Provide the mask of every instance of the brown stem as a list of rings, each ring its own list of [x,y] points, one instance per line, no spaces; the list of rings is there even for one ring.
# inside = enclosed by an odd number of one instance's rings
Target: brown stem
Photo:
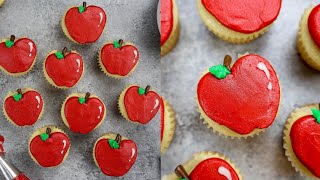
[[[178,165],[175,170],[176,175],[180,178],[186,178],[184,179],[189,180],[188,174],[187,173],[182,165]]]
[[[87,102],[90,96],[90,93],[88,91],[85,96],[85,102]]]
[[[84,9],[86,9],[87,4],[84,0],[83,5]]]
[[[224,67],[225,65],[230,72],[231,67],[232,57],[230,55],[226,55],[224,58],[224,63],[223,61]]]
[[[15,38],[15,36],[13,35],[10,36],[10,41],[14,42]]]
[[[22,90],[19,88],[18,90],[17,88],[17,93],[20,94],[22,94]]]
[[[52,131],[51,128],[47,127],[46,132],[46,134],[50,135]]]
[[[145,89],[145,94],[146,94],[150,91],[151,87],[150,85],[147,85]]]
[[[123,137],[119,134],[117,134],[115,140],[118,144],[121,142],[122,138]]]
[[[64,47],[62,51],[63,56],[65,56],[68,50],[67,47]]]
[[[123,41],[121,38],[118,42],[120,46],[121,48],[122,46],[124,41]]]

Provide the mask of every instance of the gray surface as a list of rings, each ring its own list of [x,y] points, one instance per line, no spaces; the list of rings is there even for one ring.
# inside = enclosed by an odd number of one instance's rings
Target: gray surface
[[[8,91],[27,86],[37,89],[43,95],[45,102],[45,109],[44,116],[32,127],[21,128],[15,127],[7,121],[3,115],[0,116],[0,133],[6,137],[5,148],[8,152],[6,156],[32,179],[66,179],[70,180],[83,179],[113,179],[103,175],[95,165],[92,156],[93,143],[103,134],[111,131],[120,133],[134,140],[138,147],[138,157],[136,162],[129,173],[120,179],[159,179],[159,143],[153,143],[159,141],[159,124],[158,117],[146,126],[140,126],[127,122],[119,114],[117,108],[117,97],[124,88],[131,83],[136,83],[142,86],[149,84],[156,90],[160,90],[159,45],[159,34],[157,29],[156,16],[157,0],[142,1],[138,0],[109,0],[105,1],[89,0],[87,4],[96,4],[104,8],[108,17],[107,25],[104,34],[95,44],[83,46],[77,45],[66,38],[61,29],[60,20],[67,8],[72,5],[80,5],[83,1],[70,0],[66,1],[60,0],[41,1],[31,0],[8,0],[0,9],[0,37],[7,37],[14,33],[17,37],[27,36],[34,40],[38,47],[38,57],[34,68],[26,76],[15,78],[0,73],[0,92],[1,104]],[[62,121],[60,115],[60,108],[65,97],[71,92],[88,92],[96,94],[106,103],[107,109],[106,121],[95,131],[87,135],[80,135],[69,131]],[[68,134],[71,140],[71,147],[69,156],[60,167],[49,169],[42,168],[32,161],[27,151],[27,144],[31,134],[35,129],[49,124],[58,125]],[[83,55],[85,64],[85,73],[83,78],[76,87],[69,90],[58,90],[46,82],[42,70],[42,64],[45,57],[52,49],[63,49],[63,45],[76,50]],[[136,44],[140,52],[140,62],[132,76],[123,80],[117,80],[106,77],[99,69],[97,63],[98,49],[108,40],[115,40],[120,38],[130,41]]]
[[[176,165],[184,162],[190,158],[193,153],[203,150],[211,150],[220,152],[231,158],[238,166],[245,179],[255,180],[259,179],[272,180],[288,179],[292,180],[305,179],[295,172],[291,165],[285,156],[282,146],[282,131],[287,117],[294,108],[300,105],[320,101],[319,91],[320,87],[320,74],[306,66],[299,57],[296,50],[296,38],[299,21],[306,7],[320,2],[315,0],[284,0],[280,14],[274,25],[265,35],[250,44],[238,45],[230,44],[219,39],[210,33],[202,22],[198,14],[195,0],[178,0],[178,5],[180,12],[181,31],[180,40],[175,49],[161,60],[162,70],[162,94],[170,101],[177,113],[177,127],[175,139],[162,159],[162,173],[165,174],[173,171]],[[235,58],[238,53],[248,52],[259,54],[269,60],[275,69],[281,82],[282,98],[279,114],[272,126],[264,133],[256,137],[245,140],[240,140],[227,138],[219,136],[206,127],[199,118],[199,114],[196,110],[195,95],[196,86],[202,72],[207,68],[217,64],[221,64],[225,54],[229,54]]]

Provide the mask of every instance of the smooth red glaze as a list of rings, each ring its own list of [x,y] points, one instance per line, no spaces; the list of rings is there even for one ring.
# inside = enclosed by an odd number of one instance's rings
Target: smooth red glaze
[[[23,174],[20,174],[15,178],[12,180],[28,180],[30,179]]]
[[[172,31],[174,23],[173,16],[173,4],[172,0],[161,0],[160,14],[161,22],[161,45],[162,45],[166,42],[170,35]]]
[[[70,129],[74,132],[85,134],[89,133],[97,127],[99,123],[103,120],[105,112],[105,107],[103,103],[100,99],[93,97],[88,99],[87,103],[81,104],[79,102],[79,97],[70,97],[66,102],[64,108],[64,113]]]
[[[261,129],[269,127],[273,122],[277,114],[280,100],[280,88],[278,79],[274,70],[267,60],[260,56],[256,55],[246,55],[237,60],[231,69],[231,74],[227,75],[225,79],[219,79],[210,73],[205,74],[200,80],[197,87],[197,95],[199,103],[202,109],[209,118],[221,125],[225,126],[239,134],[249,134],[256,128]],[[260,69],[259,66],[264,66],[265,70]]]
[[[269,25],[274,22],[278,15],[280,11],[281,5],[282,0],[202,0],[203,5],[209,13],[215,17],[221,24],[230,29],[239,32],[243,33],[247,33],[247,34],[256,32]]]
[[[55,54],[53,54],[49,55],[45,61],[45,68],[46,72],[50,78],[54,82],[56,86],[63,87],[73,87],[80,79],[82,75],[83,71],[83,62],[82,58],[79,54],[71,52],[66,55],[63,59],[58,59]]]
[[[14,42],[14,44],[11,48],[6,47],[5,42],[0,43],[0,66],[10,73],[22,73],[28,71],[31,67],[35,60],[37,52],[37,48],[34,42],[31,40],[27,38],[21,38]]]
[[[308,19],[308,26],[309,32],[312,38],[319,48],[320,48],[320,4],[316,6],[311,12]]]
[[[65,156],[70,146],[70,142],[68,137],[63,133],[59,132],[55,132],[50,134],[49,138],[45,141],[42,140],[39,135],[35,137],[31,140],[29,148],[32,155],[41,166],[46,167],[50,167],[57,166],[62,163]]]
[[[81,44],[92,43],[96,41],[101,35],[104,29],[107,19],[107,17],[103,9],[99,7],[95,6],[88,6],[85,10],[84,12],[80,13],[78,9],[78,7],[74,7],[68,10],[65,16],[65,25],[71,37],[77,42]]]
[[[291,142],[293,150],[300,162],[316,176],[320,179],[320,163],[319,165],[320,159],[320,124],[317,123],[315,118],[311,115],[310,115],[299,118],[297,121],[295,121],[291,128],[290,135]]]
[[[161,142],[162,140],[164,131],[165,119],[165,107],[163,98],[161,98],[160,102],[161,102],[160,106],[161,110],[160,119],[161,117],[160,128],[160,132]]]
[[[43,100],[41,96],[37,91],[31,90],[24,93],[23,93],[22,97],[19,101],[15,101],[12,95],[5,100],[4,105],[4,109],[7,114],[9,117],[16,125],[21,126],[29,126],[34,124],[38,119],[42,111],[43,107]]]
[[[0,155],[1,153],[4,157],[5,153],[3,145],[4,141],[5,141],[3,136],[0,135]]]
[[[135,46],[131,45],[126,45],[119,48],[115,48],[113,44],[110,43],[103,46],[101,50],[101,57],[102,64],[109,74],[124,76],[128,75],[130,72],[137,64],[139,60],[139,54],[138,50]]]
[[[130,169],[135,162],[135,161],[137,157],[137,148],[135,142],[131,140],[122,140],[120,143],[120,147],[119,149],[115,149],[111,148],[108,142],[108,139],[102,139],[97,142],[95,149],[94,155],[98,165],[103,173],[109,176],[122,176],[126,174]]]
[[[125,107],[128,117],[131,121],[137,122],[143,124],[150,122],[157,113],[160,107],[160,103],[161,99],[159,95],[155,92],[150,90],[147,94],[141,95],[138,92],[139,87],[137,86],[130,86],[125,93],[124,99],[124,103]]]

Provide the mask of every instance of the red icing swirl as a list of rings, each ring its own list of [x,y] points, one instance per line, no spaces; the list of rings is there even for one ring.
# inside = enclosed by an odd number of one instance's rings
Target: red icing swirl
[[[248,34],[256,32],[269,25],[274,22],[278,15],[280,11],[281,5],[281,0],[202,0],[201,2],[208,12],[216,18],[221,24],[230,29],[239,32]]]
[[[124,99],[124,103],[125,107],[128,117],[131,121],[138,122],[142,124],[145,124],[152,120],[153,118],[157,113],[160,107],[160,103],[161,99],[159,95],[155,92],[150,90],[147,94],[141,95],[138,92],[139,87],[137,86],[130,86],[125,93]]]
[[[160,116],[161,120],[160,125],[160,132],[161,142],[163,137],[164,132],[165,120],[165,107],[163,98],[161,98],[161,99],[160,103],[161,102],[160,106],[161,110],[160,112],[161,112]]]
[[[300,162],[316,176],[320,179],[320,163],[319,165],[320,159],[320,124],[317,123],[315,118],[311,115],[310,115],[299,118],[297,121],[295,121],[291,128],[290,134],[290,138],[293,150]]]
[[[199,163],[193,170],[190,175],[190,180],[203,180],[207,179],[214,180],[239,180],[238,174],[236,172],[228,162],[222,159],[216,158],[209,158]]]
[[[27,38],[21,38],[14,42],[14,44],[11,48],[6,47],[5,42],[0,43],[0,66],[10,73],[22,73],[28,71],[31,67],[35,60],[37,52],[37,48],[34,42],[31,40]]]
[[[4,157],[5,153],[3,145],[4,141],[5,141],[3,136],[0,135],[0,155],[1,153]]]
[[[319,48],[320,48],[320,4],[316,6],[311,12],[308,19],[308,26],[309,32],[312,38]]]
[[[139,60],[139,54],[138,50],[135,46],[131,45],[126,45],[119,48],[115,48],[113,44],[109,43],[110,44],[106,44],[101,50],[101,54],[100,57],[103,65],[108,72],[109,73],[115,75],[125,76],[129,74],[132,69],[136,66]]]
[[[35,137],[31,140],[29,148],[30,152],[35,159],[41,166],[46,167],[50,167],[57,166],[62,163],[65,156],[70,146],[70,142],[68,137],[63,133],[59,132],[55,132],[50,134],[49,138],[45,141],[42,140],[39,135]]]
[[[65,16],[65,25],[67,29],[70,36],[77,42],[81,44],[92,43],[96,41],[99,38],[103,31],[107,20],[107,17],[103,9],[99,7],[95,6],[89,6],[87,7],[86,7],[85,11],[81,13],[79,12],[78,7],[74,7],[68,10]]]
[[[278,79],[274,70],[267,60],[257,55],[246,55],[237,60],[231,69],[231,74],[226,76],[224,79],[219,79],[210,73],[205,74],[200,80],[197,87],[197,94],[199,103],[202,109],[209,118],[219,124],[225,126],[239,134],[249,134],[256,128],[261,129],[269,127],[273,122],[277,114],[280,100],[280,88]]]
[[[18,176],[13,179],[14,180],[29,180],[29,178],[23,174],[19,174]]]
[[[45,61],[45,70],[47,74],[54,83],[56,86],[65,87],[73,87],[80,79],[82,75],[83,71],[83,62],[82,58],[79,54],[71,52],[66,55],[63,59],[58,59],[55,54],[50,54]]]
[[[161,0],[160,14],[161,20],[161,45],[163,45],[168,39],[172,31],[173,27],[174,20],[173,19],[173,0]]]
[[[41,96],[37,91],[31,90],[22,94],[22,98],[18,101],[14,100],[13,96],[8,97],[5,101],[4,104],[4,109],[9,118],[13,121],[16,125],[21,126],[33,125],[38,119],[42,111],[43,107],[43,100]]]

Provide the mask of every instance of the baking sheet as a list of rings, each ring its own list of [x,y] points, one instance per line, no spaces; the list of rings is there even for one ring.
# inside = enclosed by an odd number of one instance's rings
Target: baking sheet
[[[7,0],[0,9],[0,39],[14,34],[18,37],[27,36],[36,42],[38,50],[36,63],[31,72],[22,77],[16,78],[0,73],[0,93],[1,103],[9,90],[26,87],[31,87],[39,91],[43,96],[45,103],[44,115],[34,126],[22,128],[15,127],[6,120],[4,116],[0,114],[0,132],[5,138],[5,148],[7,152],[7,158],[23,172],[32,179],[66,179],[70,180],[85,179],[114,179],[103,175],[94,163],[92,153],[94,143],[99,137],[108,132],[117,132],[134,140],[138,147],[138,157],[135,164],[127,175],[116,179],[160,179],[160,164],[159,145],[159,135],[159,115],[150,123],[144,126],[130,123],[122,118],[118,112],[117,105],[117,97],[124,88],[131,83],[135,83],[144,87],[149,84],[156,90],[160,91],[159,33],[157,26],[157,0],[142,1],[138,0],[107,0],[103,1],[93,0],[88,0],[87,4],[99,5],[105,9],[108,18],[105,32],[96,43],[83,46],[72,43],[62,32],[60,21],[64,13],[70,6],[80,6],[83,1],[75,0],[48,0],[44,1],[32,0]],[[60,109],[63,101],[67,95],[73,92],[86,92],[88,91],[99,96],[106,105],[107,109],[106,121],[95,131],[87,135],[72,133],[63,123],[60,116]],[[49,124],[56,125],[63,129],[71,139],[71,147],[69,155],[63,164],[56,168],[44,169],[31,160],[27,149],[30,136],[35,129]],[[84,76],[76,87],[69,90],[60,90],[50,85],[45,79],[42,69],[43,60],[50,51],[56,49],[61,50],[64,46],[77,51],[83,56],[85,67]],[[108,40],[116,40],[121,39],[135,43],[140,50],[140,61],[134,73],[128,78],[121,80],[117,80],[106,77],[97,65],[98,49]],[[0,179],[5,178],[0,175]]]
[[[177,114],[177,124],[176,135],[169,149],[162,157],[161,165],[162,175],[172,172],[177,165],[186,161],[191,158],[192,154],[204,150],[218,151],[229,157],[236,163],[245,179],[256,180],[296,180],[304,179],[291,166],[285,155],[282,146],[282,132],[287,117],[293,109],[303,104],[320,102],[320,73],[313,70],[305,65],[298,55],[296,48],[296,38],[299,22],[304,10],[312,4],[319,4],[317,0],[283,0],[280,15],[271,28],[266,34],[249,44],[239,45],[230,44],[221,40],[208,31],[199,17],[195,0],[177,0],[180,14],[180,40],[173,51],[161,59],[162,75],[161,85],[163,94],[171,103]],[[281,104],[277,118],[270,128],[258,136],[242,140],[226,138],[215,134],[203,124],[196,109],[195,94],[196,86],[202,72],[213,65],[221,64],[225,55],[230,54],[235,60],[238,55],[246,52],[257,53],[266,58],[274,67],[280,80],[282,93]]]

